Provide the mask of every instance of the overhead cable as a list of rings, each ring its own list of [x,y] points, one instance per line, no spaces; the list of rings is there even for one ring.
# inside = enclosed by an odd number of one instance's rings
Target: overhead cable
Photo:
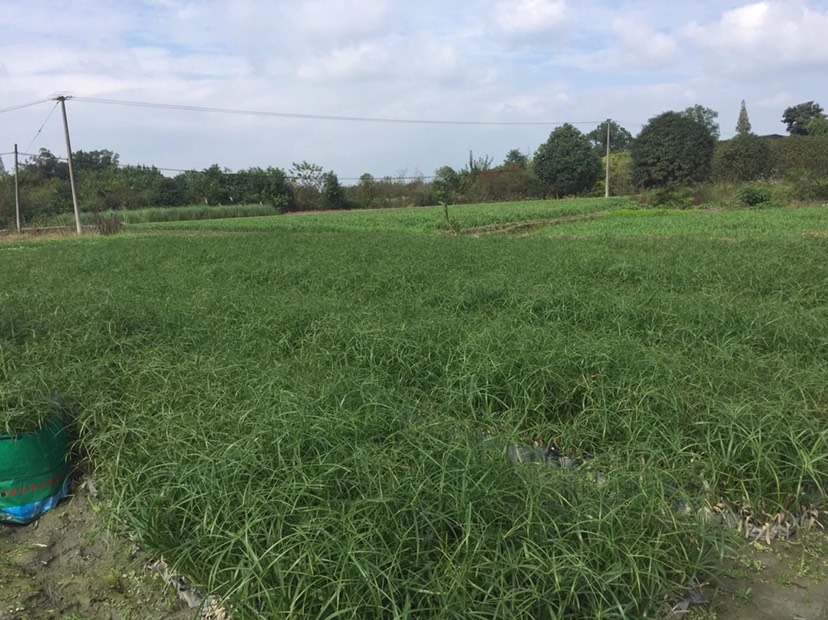
[[[74,97],[72,101],[100,104],[175,110],[192,112],[230,114],[238,115],[315,120],[399,124],[444,125],[493,126],[537,126],[560,125],[565,123],[556,121],[488,121],[466,120],[441,120],[371,117],[346,116],[248,110],[150,102],[83,97]],[[589,125],[598,124],[603,121],[579,121],[568,123],[574,125]]]

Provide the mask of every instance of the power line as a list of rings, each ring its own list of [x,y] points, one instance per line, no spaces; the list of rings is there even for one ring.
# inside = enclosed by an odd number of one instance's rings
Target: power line
[[[4,113],[25,108],[34,106],[49,101],[49,99],[43,99],[38,101],[37,101],[19,105],[9,107],[0,109],[0,113]]]
[[[34,137],[31,142],[25,150],[28,151],[32,147],[39,136],[50,119],[54,111],[57,107],[59,102],[56,102],[54,107],[50,111],[46,119],[36,133]]]
[[[162,109],[206,113],[216,113],[251,116],[333,121],[364,122],[395,124],[448,125],[487,126],[537,126],[560,125],[565,123],[553,121],[478,121],[387,118],[327,115],[247,110],[175,104],[79,97],[74,97],[74,101],[99,104]],[[575,125],[586,125],[599,124],[604,121],[578,121],[569,123]]]

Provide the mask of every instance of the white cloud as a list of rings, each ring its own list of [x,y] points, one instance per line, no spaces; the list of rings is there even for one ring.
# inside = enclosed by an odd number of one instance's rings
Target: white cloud
[[[495,11],[495,19],[500,29],[509,35],[518,37],[525,36],[529,37],[557,32],[563,27],[568,13],[566,0],[504,0],[497,5]]]
[[[619,39],[620,46],[623,57],[619,59],[632,69],[640,71],[644,70],[663,69],[674,65],[680,56],[680,47],[674,36],[655,31],[645,23],[625,18],[617,18],[613,23],[613,31]]]
[[[767,0],[746,5],[724,12],[718,21],[707,24],[690,23],[684,30],[684,35],[701,48],[710,52],[714,58],[714,62],[736,71],[753,71],[787,67],[816,67],[828,64],[828,10],[815,10],[801,0]]]
[[[787,105],[814,99],[828,107],[828,80],[822,79],[828,60],[828,8],[824,0],[687,0],[678,4],[656,0],[493,0],[393,2],[389,0],[137,0],[125,4],[98,0],[27,0],[25,11],[0,1],[0,21],[6,28],[0,47],[3,77],[0,108],[39,99],[61,90],[71,95],[272,111],[373,117],[509,121],[589,121],[610,116],[634,127],[660,112],[700,103],[721,111],[722,128],[734,127],[741,99],[746,98],[757,133],[781,132],[780,115]],[[301,159],[313,160],[348,177],[367,171],[380,176],[402,169],[431,171],[443,164],[462,165],[470,149],[499,159],[511,148],[532,149],[546,138],[550,127],[480,127],[373,125],[260,118],[93,105],[75,101],[69,111],[76,148],[110,148],[122,154],[122,159],[182,168],[208,166],[287,165]],[[17,141],[28,143],[49,112],[47,103],[0,118],[0,151]],[[60,152],[62,136],[50,123],[37,143]]]

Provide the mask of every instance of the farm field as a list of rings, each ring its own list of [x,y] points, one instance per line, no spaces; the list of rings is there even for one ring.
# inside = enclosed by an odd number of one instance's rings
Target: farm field
[[[592,237],[631,238],[686,238],[690,237],[717,239],[792,239],[808,235],[813,237],[828,236],[828,209],[824,205],[812,207],[722,211],[692,210],[688,211],[656,209],[642,210],[619,210],[608,213],[598,221],[564,223],[553,228],[544,229],[540,234],[553,237],[571,236],[581,238]]]
[[[638,216],[624,213],[520,235],[451,236],[438,233],[446,222],[441,208],[165,224],[159,228],[251,232],[237,235],[139,235],[0,244],[0,389],[3,429],[37,424],[56,394],[106,499],[113,526],[136,533],[142,547],[163,556],[204,590],[221,595],[237,617],[381,618],[657,618],[698,580],[715,577],[734,534],[696,516],[696,510],[721,501],[776,512],[823,502],[828,474],[828,239],[823,209]],[[601,200],[539,204],[449,208],[463,228],[606,212]],[[702,217],[718,218],[733,230],[719,237]],[[555,459],[539,459],[540,449],[555,449]]]
[[[388,232],[439,232],[448,229],[444,208],[439,207],[414,207],[397,209],[329,212],[308,212],[278,217],[255,217],[239,219],[192,222],[159,222],[134,225],[129,229],[140,230],[191,230],[189,229],[252,232],[276,230],[299,230],[315,232],[349,230],[380,230]],[[523,222],[585,216],[616,209],[633,208],[636,204],[628,198],[614,198],[607,200],[601,198],[552,201],[529,201],[523,202],[474,205],[453,205],[449,207],[449,218],[459,229],[503,225]]]

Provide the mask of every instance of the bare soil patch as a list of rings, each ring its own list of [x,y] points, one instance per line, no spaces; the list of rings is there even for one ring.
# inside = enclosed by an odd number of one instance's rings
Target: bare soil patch
[[[86,490],[81,489],[55,509],[34,523],[24,526],[0,525],[0,620],[190,620],[196,615],[178,596],[158,572],[149,569],[149,559],[130,543],[107,532],[99,521],[96,511],[98,506]]]

